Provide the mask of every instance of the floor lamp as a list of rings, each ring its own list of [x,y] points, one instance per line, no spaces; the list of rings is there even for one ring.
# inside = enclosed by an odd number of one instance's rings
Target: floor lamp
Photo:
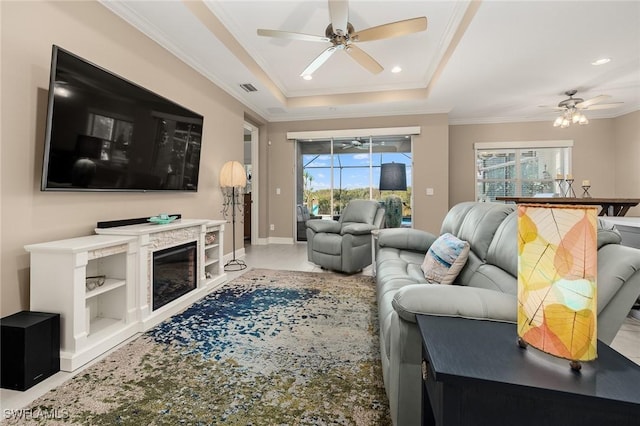
[[[247,182],[245,170],[242,164],[236,161],[230,161],[224,164],[220,172],[219,181],[223,196],[223,208],[222,213],[226,220],[231,213],[233,250],[232,253],[233,258],[223,266],[225,271],[237,271],[245,269],[247,266],[245,262],[236,258],[235,234],[236,216],[236,211],[241,214],[243,210],[243,205],[240,199]]]

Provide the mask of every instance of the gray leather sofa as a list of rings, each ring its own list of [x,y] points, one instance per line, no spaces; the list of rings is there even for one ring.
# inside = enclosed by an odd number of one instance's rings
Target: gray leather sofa
[[[389,399],[394,425],[420,425],[421,401],[421,340],[416,323],[416,314],[456,316],[481,320],[516,322],[517,286],[517,216],[514,205],[466,202],[455,206],[448,212],[442,224],[441,233],[448,232],[470,243],[469,258],[453,285],[427,284],[421,267],[426,252],[437,236],[423,231],[412,229],[384,229],[379,232],[376,247],[376,274],[380,332],[380,346],[385,387]],[[599,228],[598,233],[598,338],[607,344],[612,341],[640,292],[640,250],[620,245],[620,234],[614,229]]]
[[[380,228],[384,221],[384,208],[376,200],[353,200],[348,203],[338,221],[317,219],[311,219],[306,222],[308,260],[319,265],[324,268],[347,273],[353,273],[361,270],[372,263],[372,242],[371,231]]]

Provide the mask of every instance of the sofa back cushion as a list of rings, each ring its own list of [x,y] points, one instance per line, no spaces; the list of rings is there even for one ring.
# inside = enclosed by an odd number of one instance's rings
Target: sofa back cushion
[[[497,266],[512,275],[513,277],[517,277],[518,261],[517,243],[518,233],[517,212],[514,211],[500,224],[492,240],[487,253],[486,263]]]
[[[441,234],[447,233],[451,233],[453,235],[458,236],[460,228],[468,212],[478,204],[474,202],[463,202],[453,206],[448,212],[445,217],[442,224],[441,229]]]
[[[597,226],[597,248],[599,249],[605,245],[610,244],[620,244],[622,240],[621,234],[620,233],[615,226],[609,223],[602,219],[598,219]]]
[[[472,251],[481,261],[485,262],[489,247],[498,228],[508,215],[515,211],[515,206],[497,203],[486,203],[466,202],[454,206],[446,216],[442,226],[441,233],[449,232],[456,236],[460,239],[469,242]]]

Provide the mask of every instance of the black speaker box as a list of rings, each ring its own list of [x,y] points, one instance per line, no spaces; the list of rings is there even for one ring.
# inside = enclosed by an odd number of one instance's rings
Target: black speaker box
[[[0,341],[1,361],[1,373],[0,377],[1,387],[4,388],[23,391],[42,381],[60,370],[60,315],[51,313],[24,311],[0,319],[1,329]]]

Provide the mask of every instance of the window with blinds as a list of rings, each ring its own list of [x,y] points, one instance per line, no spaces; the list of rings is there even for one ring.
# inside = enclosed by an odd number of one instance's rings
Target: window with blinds
[[[564,179],[570,173],[572,141],[539,141],[529,142],[475,143],[476,175],[476,201],[493,202],[497,196],[512,196],[531,197],[541,194],[552,196],[561,192],[558,185],[560,179]]]

